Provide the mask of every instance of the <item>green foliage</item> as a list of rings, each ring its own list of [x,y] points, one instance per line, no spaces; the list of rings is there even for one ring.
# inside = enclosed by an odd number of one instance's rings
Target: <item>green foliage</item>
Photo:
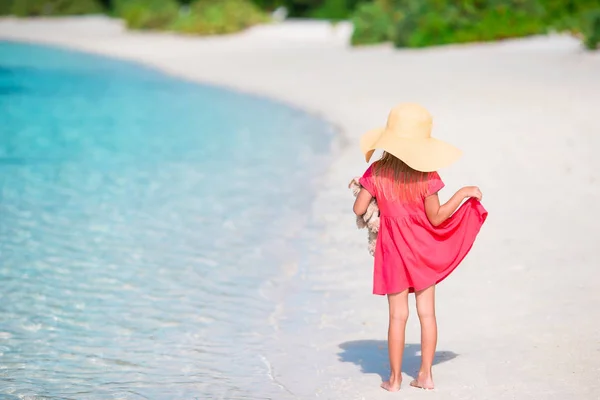
[[[192,3],[188,12],[182,15],[171,25],[171,29],[183,33],[207,35],[232,33],[243,30],[251,26],[268,21],[267,16],[254,4],[247,0],[198,0]]]
[[[103,11],[101,4],[95,0],[0,0],[3,4],[0,7],[0,14],[10,14],[21,17],[32,16],[57,15],[75,15],[99,13]]]
[[[553,30],[570,32],[578,36],[582,37],[584,46],[589,49],[596,49],[598,46],[598,36],[600,31],[598,17],[600,6],[600,0],[541,0],[545,10],[545,16],[544,20],[549,29]]]
[[[600,0],[541,0],[545,10],[544,22],[550,27],[558,30],[577,31],[579,30],[584,19],[582,15],[600,6]]]
[[[284,0],[252,0],[253,3],[262,10],[271,11],[275,10],[276,8],[284,5]]]
[[[327,19],[337,21],[345,20],[351,17],[353,5],[354,2],[347,0],[324,0],[323,4],[319,6],[310,12],[310,17],[320,19]]]
[[[281,0],[278,5],[283,6],[288,10],[289,16],[294,17],[308,17],[317,9],[321,6],[324,0]]]
[[[584,14],[583,18],[584,22],[582,26],[583,39],[583,43],[585,47],[591,50],[594,50],[598,48],[600,44],[600,8],[596,8],[598,9],[591,10]]]
[[[376,0],[361,4],[353,15],[354,31],[352,44],[368,44],[392,40],[397,47],[420,47],[444,44],[495,40],[544,33],[550,30],[568,31],[583,35],[586,47],[595,49],[598,45],[598,16],[600,8],[600,0],[466,0],[462,1],[444,0]]]
[[[313,18],[339,20],[350,18],[358,4],[365,2],[365,0],[252,0],[261,10],[272,11],[281,6],[286,8],[290,17]]]
[[[179,10],[179,5],[176,0],[116,0],[114,3],[114,11],[116,16],[122,18],[126,23],[129,29],[165,29],[177,18]]]
[[[0,0],[0,16],[3,15],[9,15],[12,13],[12,9],[14,2],[14,0]]]
[[[352,45],[366,45],[384,42],[391,40],[393,33],[394,20],[390,8],[386,5],[384,1],[376,1],[371,3],[366,2],[359,5],[353,16],[352,20],[354,27],[353,34],[351,40]]]
[[[538,0],[467,0],[459,2],[451,0],[376,0],[372,3],[366,3],[358,7],[353,19],[355,28],[352,40],[352,44],[365,44],[391,40],[398,47],[421,47],[445,44],[495,40],[523,36],[545,32],[545,26],[542,20],[545,11]]]
[[[480,0],[464,1],[460,3],[451,1],[427,1],[409,0],[395,26],[394,44],[398,47],[420,47],[444,44],[494,40],[531,35],[544,32],[545,28],[542,22],[543,8],[536,0]]]

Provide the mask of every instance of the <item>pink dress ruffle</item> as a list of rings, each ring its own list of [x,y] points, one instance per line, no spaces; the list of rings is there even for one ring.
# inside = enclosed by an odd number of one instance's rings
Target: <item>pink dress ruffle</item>
[[[438,227],[434,227],[429,221],[425,212],[424,201],[418,204],[407,204],[400,201],[390,201],[383,196],[378,196],[371,165],[360,180],[361,185],[376,198],[380,211],[380,225],[374,258],[373,294],[383,295],[402,292],[407,289],[411,292],[422,290],[445,279],[456,268],[469,252],[487,216],[487,212],[477,199],[470,199],[463,204],[459,208],[451,217]],[[436,193],[445,186],[436,172],[429,175],[429,191],[427,195]]]

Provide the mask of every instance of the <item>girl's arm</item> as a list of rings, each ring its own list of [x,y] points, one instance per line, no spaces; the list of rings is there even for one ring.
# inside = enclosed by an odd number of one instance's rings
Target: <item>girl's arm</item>
[[[364,215],[367,210],[369,204],[373,196],[365,189],[363,187],[359,192],[356,198],[353,208],[354,213],[358,216]]]
[[[433,226],[439,226],[449,218],[457,209],[465,198],[473,197],[481,201],[482,195],[478,187],[472,186],[468,187],[463,187],[458,191],[444,204],[440,206],[438,194],[436,193],[425,198],[425,209],[428,219]]]

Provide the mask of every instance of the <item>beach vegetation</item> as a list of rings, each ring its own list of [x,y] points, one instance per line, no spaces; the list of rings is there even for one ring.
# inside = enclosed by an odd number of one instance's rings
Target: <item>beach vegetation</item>
[[[600,6],[599,0],[541,0],[545,10],[544,21],[552,30],[561,31],[580,32],[585,22],[585,16],[588,12],[592,11]]]
[[[359,5],[353,15],[354,32],[351,40],[354,45],[367,44],[390,41],[397,47],[421,47],[457,43],[492,41],[547,33],[551,31],[566,31],[588,38],[591,44],[594,40],[595,14],[594,10],[598,7],[598,0],[467,0],[458,2],[449,0],[375,0]]]
[[[268,21],[267,14],[262,11],[253,3],[249,0],[198,0],[182,3],[172,0],[115,0],[114,7],[114,14],[124,20],[130,29],[166,30],[189,34],[205,35],[224,34],[237,32],[254,25]]]
[[[9,15],[12,13],[12,9],[14,2],[14,0],[4,0],[0,1],[0,15]]]
[[[394,11],[388,2],[384,0],[378,0],[378,1],[362,3],[357,9],[352,18],[354,29],[351,39],[352,45],[368,45],[385,42],[392,40],[394,32]]]
[[[421,47],[444,44],[494,40],[531,35],[545,32],[545,27],[541,20],[543,8],[537,0],[509,0],[505,1],[489,0],[475,0],[458,2],[434,0],[376,0],[373,7],[360,6],[353,17],[355,28],[352,43],[363,43],[372,41],[374,33],[384,41],[392,41],[396,47]],[[390,25],[386,28],[383,26],[386,22]],[[371,25],[377,25],[376,29]],[[371,23],[366,22],[370,19]]]
[[[180,4],[174,0],[116,0],[113,4],[114,15],[124,20],[128,28],[133,29],[140,29],[156,30],[168,28],[178,16]]]
[[[357,5],[357,1],[343,0],[325,0],[320,3],[323,3],[312,9],[308,14],[309,17],[319,19],[324,19],[336,21],[340,21],[352,18],[352,14]]]
[[[598,49],[600,45],[600,8],[596,8],[598,9],[591,10],[585,13],[583,19],[582,28],[583,42],[586,48],[590,50]]]
[[[289,16],[295,18],[311,18],[332,20],[336,21],[350,19],[354,11],[358,5],[366,2],[363,0],[251,0],[264,11],[273,11],[280,7],[285,7]]]
[[[198,0],[191,3],[188,9],[180,13],[170,26],[170,30],[190,34],[209,35],[234,33],[248,28],[257,24],[268,22],[268,16],[253,3],[247,0]]]
[[[0,15],[12,15],[20,17],[35,16],[77,15],[102,13],[104,10],[102,3],[96,0],[0,0]]]
[[[351,19],[354,28],[351,40],[352,45],[369,45],[391,41],[396,47],[422,47],[446,44],[491,41],[554,32],[568,32],[580,38],[587,49],[598,48],[599,0],[342,0],[0,0],[0,15],[30,16],[94,14],[105,12],[124,20],[129,29],[165,30],[198,35],[210,35],[234,33],[270,20],[269,14],[283,7],[287,16],[294,18],[315,18],[336,21]]]

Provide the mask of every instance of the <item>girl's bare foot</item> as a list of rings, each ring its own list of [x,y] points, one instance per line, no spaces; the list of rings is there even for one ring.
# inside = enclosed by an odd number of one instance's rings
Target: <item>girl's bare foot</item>
[[[430,390],[434,389],[434,384],[431,373],[427,373],[419,372],[417,379],[414,380],[409,384],[414,387],[423,389]]]
[[[401,384],[401,379],[398,379],[390,378],[390,380],[386,381],[381,384],[381,387],[386,390],[392,392],[396,392],[400,390]]]

